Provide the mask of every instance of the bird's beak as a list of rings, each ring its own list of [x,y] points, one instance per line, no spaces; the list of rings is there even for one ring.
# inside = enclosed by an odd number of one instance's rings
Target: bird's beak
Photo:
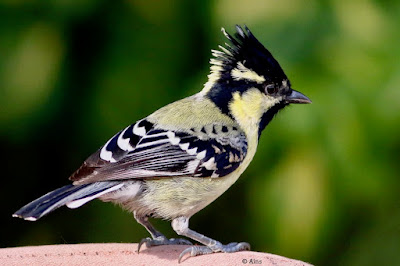
[[[292,90],[291,94],[286,97],[286,101],[289,103],[305,104],[312,103],[312,102],[308,97],[301,93],[295,90]]]

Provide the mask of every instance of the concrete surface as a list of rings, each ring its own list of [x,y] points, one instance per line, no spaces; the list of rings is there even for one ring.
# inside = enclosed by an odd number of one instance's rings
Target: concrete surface
[[[178,259],[179,255],[187,246],[162,246],[147,248],[144,245],[138,255],[137,250],[137,244],[111,243],[106,244],[82,244],[60,245],[36,246],[6,248],[0,249],[0,265],[29,265],[31,266],[38,265],[123,265],[219,265],[261,265],[290,266],[309,266],[310,264],[304,262],[266,253],[249,251],[245,251],[234,253],[218,253],[193,257],[184,257],[182,263],[178,264]]]

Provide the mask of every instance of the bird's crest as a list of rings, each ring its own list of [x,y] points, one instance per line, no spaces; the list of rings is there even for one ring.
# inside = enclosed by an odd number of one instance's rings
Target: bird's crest
[[[264,82],[281,82],[287,78],[279,64],[273,57],[271,53],[261,44],[245,25],[243,30],[240,26],[236,25],[236,29],[235,38],[226,32],[224,28],[221,29],[226,38],[230,41],[230,44],[225,43],[225,47],[220,45],[218,50],[212,50],[212,55],[215,57],[210,60],[211,65],[207,83],[206,83],[203,91],[207,93],[214,85],[234,81],[243,80],[247,82],[263,83]]]

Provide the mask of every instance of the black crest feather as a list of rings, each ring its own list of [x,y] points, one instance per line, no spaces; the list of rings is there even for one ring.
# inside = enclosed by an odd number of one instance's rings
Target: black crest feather
[[[287,78],[279,64],[272,55],[257,39],[252,33],[247,26],[241,27],[236,24],[236,31],[234,37],[226,32],[224,28],[221,29],[223,33],[230,43],[225,43],[225,46],[219,46],[220,50],[211,50],[214,58],[210,60],[211,65],[211,73],[209,77],[209,81],[214,82],[223,81],[230,78],[230,71],[238,66],[236,65],[240,62],[246,67],[265,77],[267,81],[280,83]]]

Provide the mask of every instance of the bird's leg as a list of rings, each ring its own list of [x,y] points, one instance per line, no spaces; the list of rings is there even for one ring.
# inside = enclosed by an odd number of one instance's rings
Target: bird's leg
[[[203,244],[205,246],[193,246],[186,249],[180,254],[178,262],[188,253],[190,257],[194,256],[219,252],[230,253],[245,250],[250,250],[250,246],[248,243],[244,242],[237,243],[237,242],[230,243],[226,245],[221,244],[220,242],[205,236],[190,229],[189,228],[189,219],[186,217],[177,217],[172,222],[172,226],[178,235],[182,235],[192,239],[198,242]]]
[[[148,232],[150,233],[152,238],[146,237],[148,238],[143,238],[138,245],[138,254],[140,250],[140,249],[143,244],[146,244],[146,247],[156,246],[163,245],[191,245],[193,244],[189,241],[185,239],[176,239],[172,238],[170,239],[166,238],[163,234],[154,228],[152,224],[148,221],[148,217],[144,216],[138,216],[135,211],[134,213],[134,217],[138,223],[145,227]]]

